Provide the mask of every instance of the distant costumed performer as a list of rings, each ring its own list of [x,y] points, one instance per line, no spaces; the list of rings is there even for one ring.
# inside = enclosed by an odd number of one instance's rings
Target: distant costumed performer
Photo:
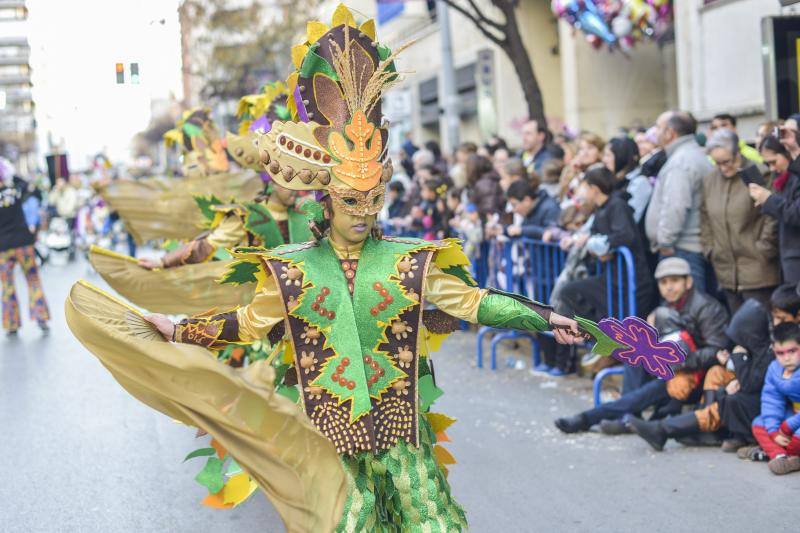
[[[138,263],[131,258],[95,247],[90,251],[90,262],[112,288],[136,305],[154,312],[196,314],[216,307],[223,308],[247,304],[252,298],[255,284],[223,287],[216,282],[227,269],[231,255],[226,250],[239,246],[262,246],[269,248],[292,242],[304,242],[310,239],[309,221],[322,215],[319,205],[311,198],[298,199],[297,193],[273,183],[261,164],[256,146],[257,134],[268,131],[272,122],[289,116],[284,104],[287,91],[282,81],[264,86],[263,92],[241,98],[237,115],[242,121],[239,135],[226,133],[227,151],[238,165],[244,169],[259,171],[266,187],[252,201],[227,205],[215,196],[194,198],[208,221],[206,231],[158,259],[139,259]]]

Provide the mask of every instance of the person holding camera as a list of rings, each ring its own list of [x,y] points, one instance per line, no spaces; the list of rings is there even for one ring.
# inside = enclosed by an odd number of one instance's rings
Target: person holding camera
[[[760,208],[763,213],[777,220],[778,224],[778,240],[783,282],[796,284],[800,282],[800,162],[798,144],[799,135],[796,121],[787,121],[786,125],[779,130],[780,137],[773,134],[764,138],[760,147],[765,162],[777,176],[775,180],[774,191],[756,183],[749,183],[749,193],[756,207]],[[783,164],[787,159],[791,161],[784,171]]]

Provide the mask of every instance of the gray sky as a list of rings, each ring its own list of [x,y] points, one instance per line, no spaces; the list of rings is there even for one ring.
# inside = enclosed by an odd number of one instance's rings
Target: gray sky
[[[29,40],[32,48],[33,88],[41,153],[48,153],[47,137],[49,132],[54,143],[63,143],[70,156],[73,167],[83,167],[88,158],[103,150],[114,160],[130,160],[130,141],[134,134],[145,128],[150,118],[151,99],[181,98],[180,57],[180,38],[177,11],[178,0],[28,0],[30,19]],[[139,62],[141,82],[138,86],[130,84],[129,66],[131,62]],[[117,62],[125,63],[126,84],[116,85],[115,66]]]

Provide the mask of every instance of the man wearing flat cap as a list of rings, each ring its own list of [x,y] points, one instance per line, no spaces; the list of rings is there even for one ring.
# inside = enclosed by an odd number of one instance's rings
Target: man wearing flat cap
[[[729,318],[726,310],[716,299],[695,288],[689,264],[685,259],[672,256],[659,261],[655,274],[663,304],[653,311],[647,320],[659,330],[663,339],[671,339],[682,344],[686,355],[686,361],[671,380],[646,380],[643,372],[640,377],[629,372],[626,376],[622,397],[571,417],[558,418],[554,424],[565,433],[588,431],[591,426],[599,423],[601,432],[609,434],[629,433],[630,429],[625,421],[626,415],[638,415],[649,406],[655,408],[653,417],[662,417],[680,412],[683,403],[696,403],[701,398],[703,379],[707,370],[717,363],[717,352],[725,349],[729,343],[724,331]]]

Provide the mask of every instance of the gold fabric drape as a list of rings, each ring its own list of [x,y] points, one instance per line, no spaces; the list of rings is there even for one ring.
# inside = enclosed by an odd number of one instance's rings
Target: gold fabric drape
[[[117,180],[99,188],[99,193],[112,208],[117,211],[131,234],[139,245],[150,239],[174,239],[185,240],[193,238],[202,231],[201,227],[206,221],[192,197],[199,195],[216,195],[223,203],[233,199],[237,201],[252,201],[263,188],[263,183],[257,173],[247,171],[234,173],[224,173],[201,178],[178,178],[156,177],[133,180]]]
[[[221,364],[206,350],[197,346],[169,343],[135,310],[85,282],[79,281],[72,288],[65,305],[67,323],[80,342],[95,355],[129,393],[147,405],[183,423],[202,428],[218,440],[259,485],[278,511],[289,532],[331,532],[338,523],[347,493],[347,483],[342,466],[332,444],[314,428],[296,404],[273,391],[274,370],[262,361],[237,370]]]
[[[227,310],[248,304],[253,299],[256,283],[251,283],[242,285],[220,284],[216,282],[229,267],[231,261],[214,261],[188,265],[167,269],[147,270],[137,265],[136,259],[94,246],[90,249],[89,258],[90,262],[103,279],[118,293],[136,305],[152,312],[171,314],[181,314],[196,315],[215,308],[220,311]]]

